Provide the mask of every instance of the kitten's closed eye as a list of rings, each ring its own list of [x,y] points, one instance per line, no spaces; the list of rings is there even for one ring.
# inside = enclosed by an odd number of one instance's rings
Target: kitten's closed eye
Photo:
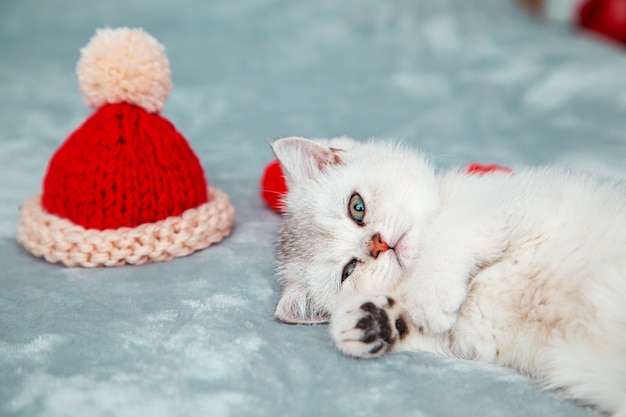
[[[349,263],[345,265],[342,272],[342,276],[341,281],[342,283],[353,273],[355,268],[358,261],[355,257]]]
[[[365,205],[362,198],[358,193],[353,193],[349,201],[348,207],[348,211],[350,216],[359,226],[363,225],[363,221],[365,213]]]

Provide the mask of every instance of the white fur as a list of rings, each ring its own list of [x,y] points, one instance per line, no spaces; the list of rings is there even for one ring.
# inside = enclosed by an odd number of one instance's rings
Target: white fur
[[[286,212],[279,245],[279,275],[284,289],[275,314],[280,320],[301,323],[331,321],[331,333],[339,349],[352,356],[371,357],[371,345],[358,339],[365,333],[357,324],[365,314],[359,307],[369,300],[394,323],[399,317],[407,320],[408,334],[402,338],[394,328],[393,339],[384,352],[403,350],[429,351],[451,356],[493,362],[512,367],[539,380],[545,387],[563,389],[576,398],[609,413],[626,415],[626,190],[623,183],[595,175],[556,167],[522,170],[512,175],[500,173],[478,176],[454,171],[438,174],[421,154],[390,142],[357,143],[345,138],[334,142],[314,142],[299,138],[285,138],[271,144],[285,171],[289,192],[286,199]],[[349,216],[348,201],[355,192],[362,196],[366,209],[362,227]],[[378,233],[392,248],[374,258],[370,252],[370,240]],[[353,258],[359,259],[353,274],[341,283],[342,268]],[[384,304],[389,297],[397,303]]]

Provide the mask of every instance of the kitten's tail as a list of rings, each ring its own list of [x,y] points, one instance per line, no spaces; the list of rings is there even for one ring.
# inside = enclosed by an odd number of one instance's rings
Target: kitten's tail
[[[563,389],[574,398],[595,405],[603,411],[611,413],[615,416],[626,417],[626,366],[624,366],[625,356],[624,351],[613,350],[609,352],[592,346],[563,346],[561,350],[557,345],[554,354],[559,356],[552,361],[553,369],[547,379],[547,388],[554,389]]]
[[[583,323],[585,337],[559,342],[551,347],[546,358],[547,367],[546,386],[552,389],[563,389],[573,397],[595,405],[602,410],[611,414],[615,417],[626,417],[626,269],[613,265],[605,265],[600,272],[585,285],[584,296],[594,307],[594,317]]]

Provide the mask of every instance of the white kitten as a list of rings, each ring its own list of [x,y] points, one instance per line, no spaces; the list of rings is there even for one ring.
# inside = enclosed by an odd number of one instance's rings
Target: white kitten
[[[371,357],[394,351],[427,351],[456,357],[488,361],[510,366],[541,381],[545,387],[562,389],[605,412],[626,415],[626,190],[623,184],[589,174],[558,168],[528,169],[511,175],[499,173],[480,176],[451,171],[438,175],[423,156],[390,142],[357,143],[346,138],[319,143],[300,138],[284,138],[271,144],[282,165],[289,189],[278,249],[278,274],[284,289],[274,315],[281,321],[293,323],[331,322],[330,332],[340,350],[355,357]]]

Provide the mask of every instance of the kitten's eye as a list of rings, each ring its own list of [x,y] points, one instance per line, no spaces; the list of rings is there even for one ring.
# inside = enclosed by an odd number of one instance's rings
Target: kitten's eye
[[[341,279],[342,283],[352,274],[356,266],[357,261],[356,257],[349,262],[349,263],[344,266],[342,273],[342,277]]]
[[[351,217],[358,225],[362,225],[365,212],[365,206],[363,201],[361,197],[358,193],[354,193],[351,197],[349,201],[348,210]]]

